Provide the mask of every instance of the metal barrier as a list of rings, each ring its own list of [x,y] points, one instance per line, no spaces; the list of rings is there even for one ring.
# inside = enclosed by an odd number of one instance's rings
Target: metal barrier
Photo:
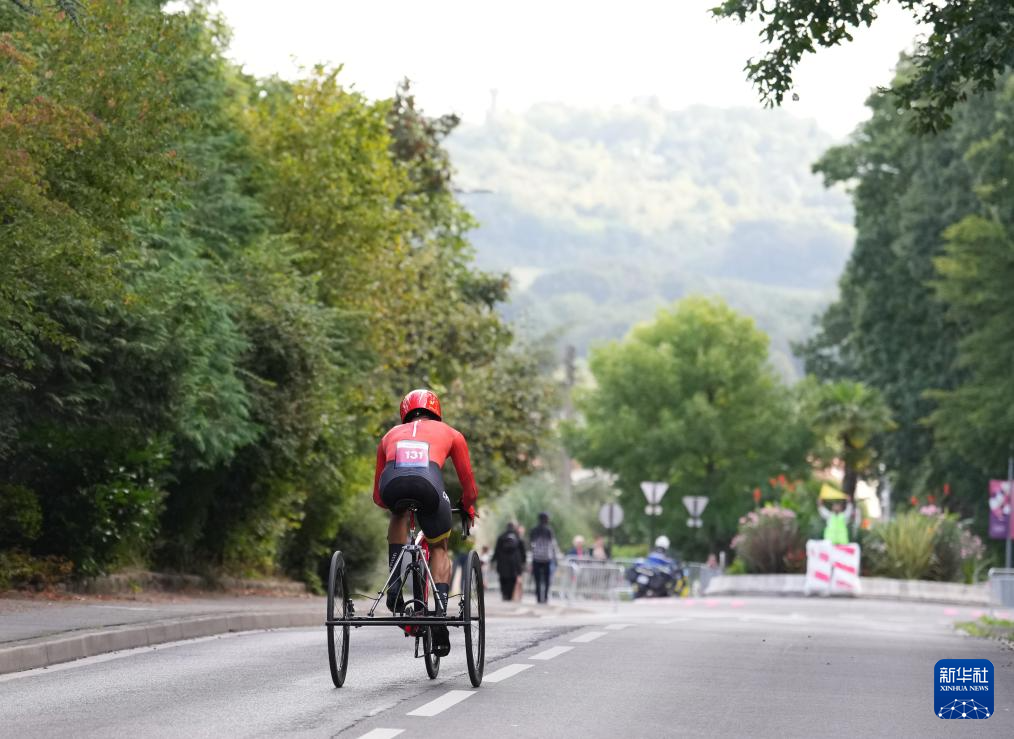
[[[614,561],[566,558],[558,561],[553,571],[550,582],[550,598],[566,600],[617,600],[627,585],[624,577],[625,567]],[[535,595],[535,584],[533,575],[529,572],[524,575],[523,587],[526,594]]]
[[[991,568],[988,573],[992,598],[995,604],[1005,607],[1014,607],[1014,569],[995,568]]]

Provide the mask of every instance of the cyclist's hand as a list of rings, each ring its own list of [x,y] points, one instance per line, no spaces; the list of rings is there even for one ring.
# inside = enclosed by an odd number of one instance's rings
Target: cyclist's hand
[[[474,526],[476,518],[478,518],[478,513],[474,505],[472,505],[467,508],[467,513],[469,520],[470,526]]]

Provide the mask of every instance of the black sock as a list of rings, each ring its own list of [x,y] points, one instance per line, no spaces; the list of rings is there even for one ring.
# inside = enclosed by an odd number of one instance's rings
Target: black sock
[[[404,545],[398,544],[389,544],[389,571],[394,568],[395,564],[403,549]]]
[[[439,597],[443,612],[446,614],[449,595],[449,583],[436,583],[436,589],[438,597]]]

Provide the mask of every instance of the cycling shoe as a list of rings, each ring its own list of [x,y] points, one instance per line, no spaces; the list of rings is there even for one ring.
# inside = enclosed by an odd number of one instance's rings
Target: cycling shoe
[[[449,631],[447,627],[442,625],[432,626],[433,653],[439,657],[444,657],[448,655],[450,651]]]
[[[388,608],[393,614],[397,614],[403,612],[405,608],[405,604],[401,592],[401,579],[397,578],[389,584],[386,595],[386,603]]]

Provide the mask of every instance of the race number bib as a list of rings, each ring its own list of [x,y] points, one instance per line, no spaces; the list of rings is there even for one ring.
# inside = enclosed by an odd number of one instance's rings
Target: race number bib
[[[395,468],[417,467],[426,468],[429,464],[429,446],[428,442],[409,440],[403,440],[396,443]]]

